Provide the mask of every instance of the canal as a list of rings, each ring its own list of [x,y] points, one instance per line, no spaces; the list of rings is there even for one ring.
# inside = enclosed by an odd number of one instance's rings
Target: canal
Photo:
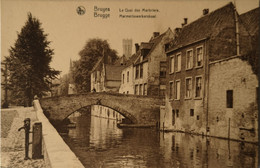
[[[214,138],[208,138],[200,136],[194,136],[189,134],[179,133],[165,133],[159,132],[154,129],[139,129],[127,128],[119,129],[116,125],[116,120],[101,118],[95,116],[91,116],[91,113],[85,113],[84,115],[71,117],[71,120],[76,123],[76,128],[70,128],[68,134],[60,134],[64,140],[80,160],[85,167],[150,167],[167,168],[171,167],[176,168],[191,168],[195,167],[202,168],[223,168],[227,167],[244,168],[250,168],[257,167],[258,150],[258,146],[253,144],[230,141]]]

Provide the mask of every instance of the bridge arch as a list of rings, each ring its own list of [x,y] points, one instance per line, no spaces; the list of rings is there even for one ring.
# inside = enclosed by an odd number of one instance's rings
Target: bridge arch
[[[67,118],[72,114],[77,111],[82,112],[80,111],[84,111],[84,112],[88,109],[84,110],[86,107],[90,107],[94,105],[98,105],[104,107],[106,107],[115,111],[131,121],[131,123],[137,123],[137,119],[131,114],[123,109],[121,111],[117,111],[117,109],[121,108],[119,107],[112,107],[101,104],[94,104],[90,105],[82,107],[81,108],[74,111],[68,114],[67,115],[63,120]]]
[[[152,97],[142,96],[130,95],[110,93],[106,93],[91,93],[70,95],[64,96],[52,97],[40,99],[40,103],[43,110],[47,117],[51,120],[57,120],[61,121],[73,112],[77,111],[79,109],[83,108],[87,106],[96,105],[101,105],[112,109],[118,112],[133,122],[133,124],[154,125],[159,121],[160,107],[164,103],[162,99]]]

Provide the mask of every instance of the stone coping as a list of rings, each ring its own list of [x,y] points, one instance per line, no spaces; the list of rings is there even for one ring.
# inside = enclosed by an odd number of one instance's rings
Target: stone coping
[[[37,118],[38,118],[39,122],[42,122],[43,146],[44,153],[44,157],[46,164],[48,167],[55,168],[63,168],[67,167],[72,168],[85,168],[76,156],[67,145],[60,136],[56,130],[49,121],[44,114],[40,104],[38,100],[34,100],[33,104],[35,109]]]

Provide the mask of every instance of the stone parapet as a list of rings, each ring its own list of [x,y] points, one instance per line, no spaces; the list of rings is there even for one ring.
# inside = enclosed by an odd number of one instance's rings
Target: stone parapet
[[[42,126],[43,142],[44,157],[47,167],[56,168],[69,167],[74,168],[72,167],[79,168],[85,168],[76,156],[65,143],[56,130],[51,124],[44,114],[40,104],[38,100],[34,100],[34,107],[39,121],[42,122]]]

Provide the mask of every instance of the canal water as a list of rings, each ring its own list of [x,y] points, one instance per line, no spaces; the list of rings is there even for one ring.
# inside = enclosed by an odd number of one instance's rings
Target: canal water
[[[227,167],[242,168],[257,168],[258,159],[258,146],[253,144],[230,141],[214,138],[208,138],[200,136],[193,136],[189,134],[179,133],[165,133],[159,132],[154,129],[137,129],[129,128],[119,129],[116,125],[116,120],[101,118],[89,115],[91,113],[87,113],[83,115],[70,118],[76,124],[76,128],[70,128],[68,134],[61,134],[64,140],[80,160],[84,166],[89,168],[93,167],[113,167],[117,168],[119,167],[170,168],[170,167],[177,168],[223,168]]]

